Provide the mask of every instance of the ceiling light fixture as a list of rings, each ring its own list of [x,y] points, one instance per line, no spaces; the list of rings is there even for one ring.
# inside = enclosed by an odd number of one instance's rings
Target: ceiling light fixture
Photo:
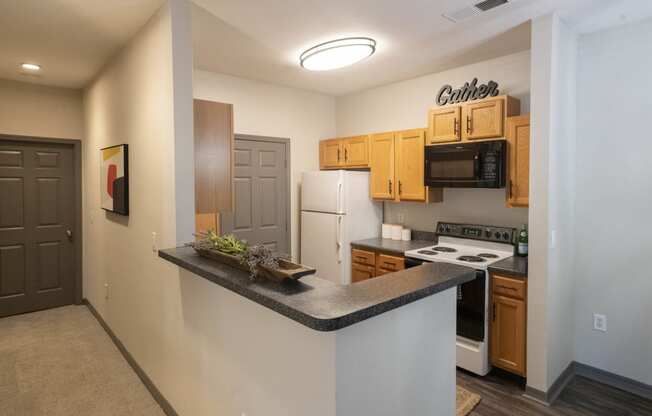
[[[313,71],[324,71],[336,69],[351,65],[360,61],[370,56],[375,52],[377,42],[373,39],[365,37],[350,37],[331,41],[319,44],[303,52],[300,57],[300,65],[304,68]]]
[[[37,64],[29,63],[22,63],[21,66],[22,69],[28,71],[39,71],[41,68],[41,66]]]

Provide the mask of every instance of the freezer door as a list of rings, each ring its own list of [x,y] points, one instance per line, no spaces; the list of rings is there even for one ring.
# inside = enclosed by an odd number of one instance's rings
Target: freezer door
[[[301,264],[314,267],[319,278],[326,279],[338,284],[350,284],[350,273],[346,273],[348,256],[343,241],[343,229],[346,216],[315,212],[302,211],[301,216]]]
[[[301,197],[302,204],[301,209],[305,211],[310,211],[340,214],[344,214],[344,194],[343,189],[345,180],[344,171],[317,171],[313,172],[304,172],[302,176]]]

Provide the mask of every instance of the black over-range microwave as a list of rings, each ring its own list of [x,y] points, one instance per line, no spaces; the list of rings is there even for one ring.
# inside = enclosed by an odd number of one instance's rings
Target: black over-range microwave
[[[505,188],[506,176],[506,164],[507,148],[505,140],[481,141],[480,142],[445,145],[436,145],[426,146],[425,157],[425,174],[424,181],[427,186],[443,188],[461,187],[468,188]]]

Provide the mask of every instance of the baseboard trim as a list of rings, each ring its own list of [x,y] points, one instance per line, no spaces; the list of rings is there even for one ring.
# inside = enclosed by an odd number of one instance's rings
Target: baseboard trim
[[[167,416],[178,416],[178,414],[172,406],[162,394],[146,373],[139,365],[123,344],[111,329],[94,307],[87,299],[83,299],[83,303],[90,311],[109,336],[120,352],[128,363],[133,369],[148,390]]]
[[[530,386],[526,386],[526,391],[524,396],[528,398],[549,406],[553,404],[568,385],[577,375],[606,385],[611,387],[625,391],[652,401],[652,386],[587,365],[574,361],[568,365],[546,393]]]
[[[652,386],[644,383],[603,370],[581,363],[575,362],[575,374],[610,386],[633,394],[652,401]]]

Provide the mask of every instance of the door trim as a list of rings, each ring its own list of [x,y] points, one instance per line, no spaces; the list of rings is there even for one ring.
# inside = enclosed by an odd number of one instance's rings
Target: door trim
[[[236,133],[234,136],[234,148],[236,140],[242,140],[264,142],[270,142],[284,144],[285,148],[287,165],[286,168],[286,184],[288,191],[288,198],[286,202],[287,209],[286,210],[286,222],[288,230],[287,237],[288,254],[292,254],[292,234],[291,213],[292,209],[291,202],[292,191],[291,184],[291,162],[290,145],[291,139],[287,138],[282,138],[267,136],[262,136],[242,134]],[[233,193],[233,198],[235,197],[235,193]],[[233,186],[232,189],[236,189]]]
[[[81,150],[81,140],[75,139],[48,138],[17,135],[0,134],[0,141],[9,141],[27,143],[60,144],[66,145],[72,147],[73,151],[73,165],[75,201],[74,202],[74,229],[73,250],[75,258],[74,268],[75,272],[74,280],[75,284],[74,293],[74,304],[82,304],[83,298],[82,257],[83,238],[82,217],[82,173]]]

